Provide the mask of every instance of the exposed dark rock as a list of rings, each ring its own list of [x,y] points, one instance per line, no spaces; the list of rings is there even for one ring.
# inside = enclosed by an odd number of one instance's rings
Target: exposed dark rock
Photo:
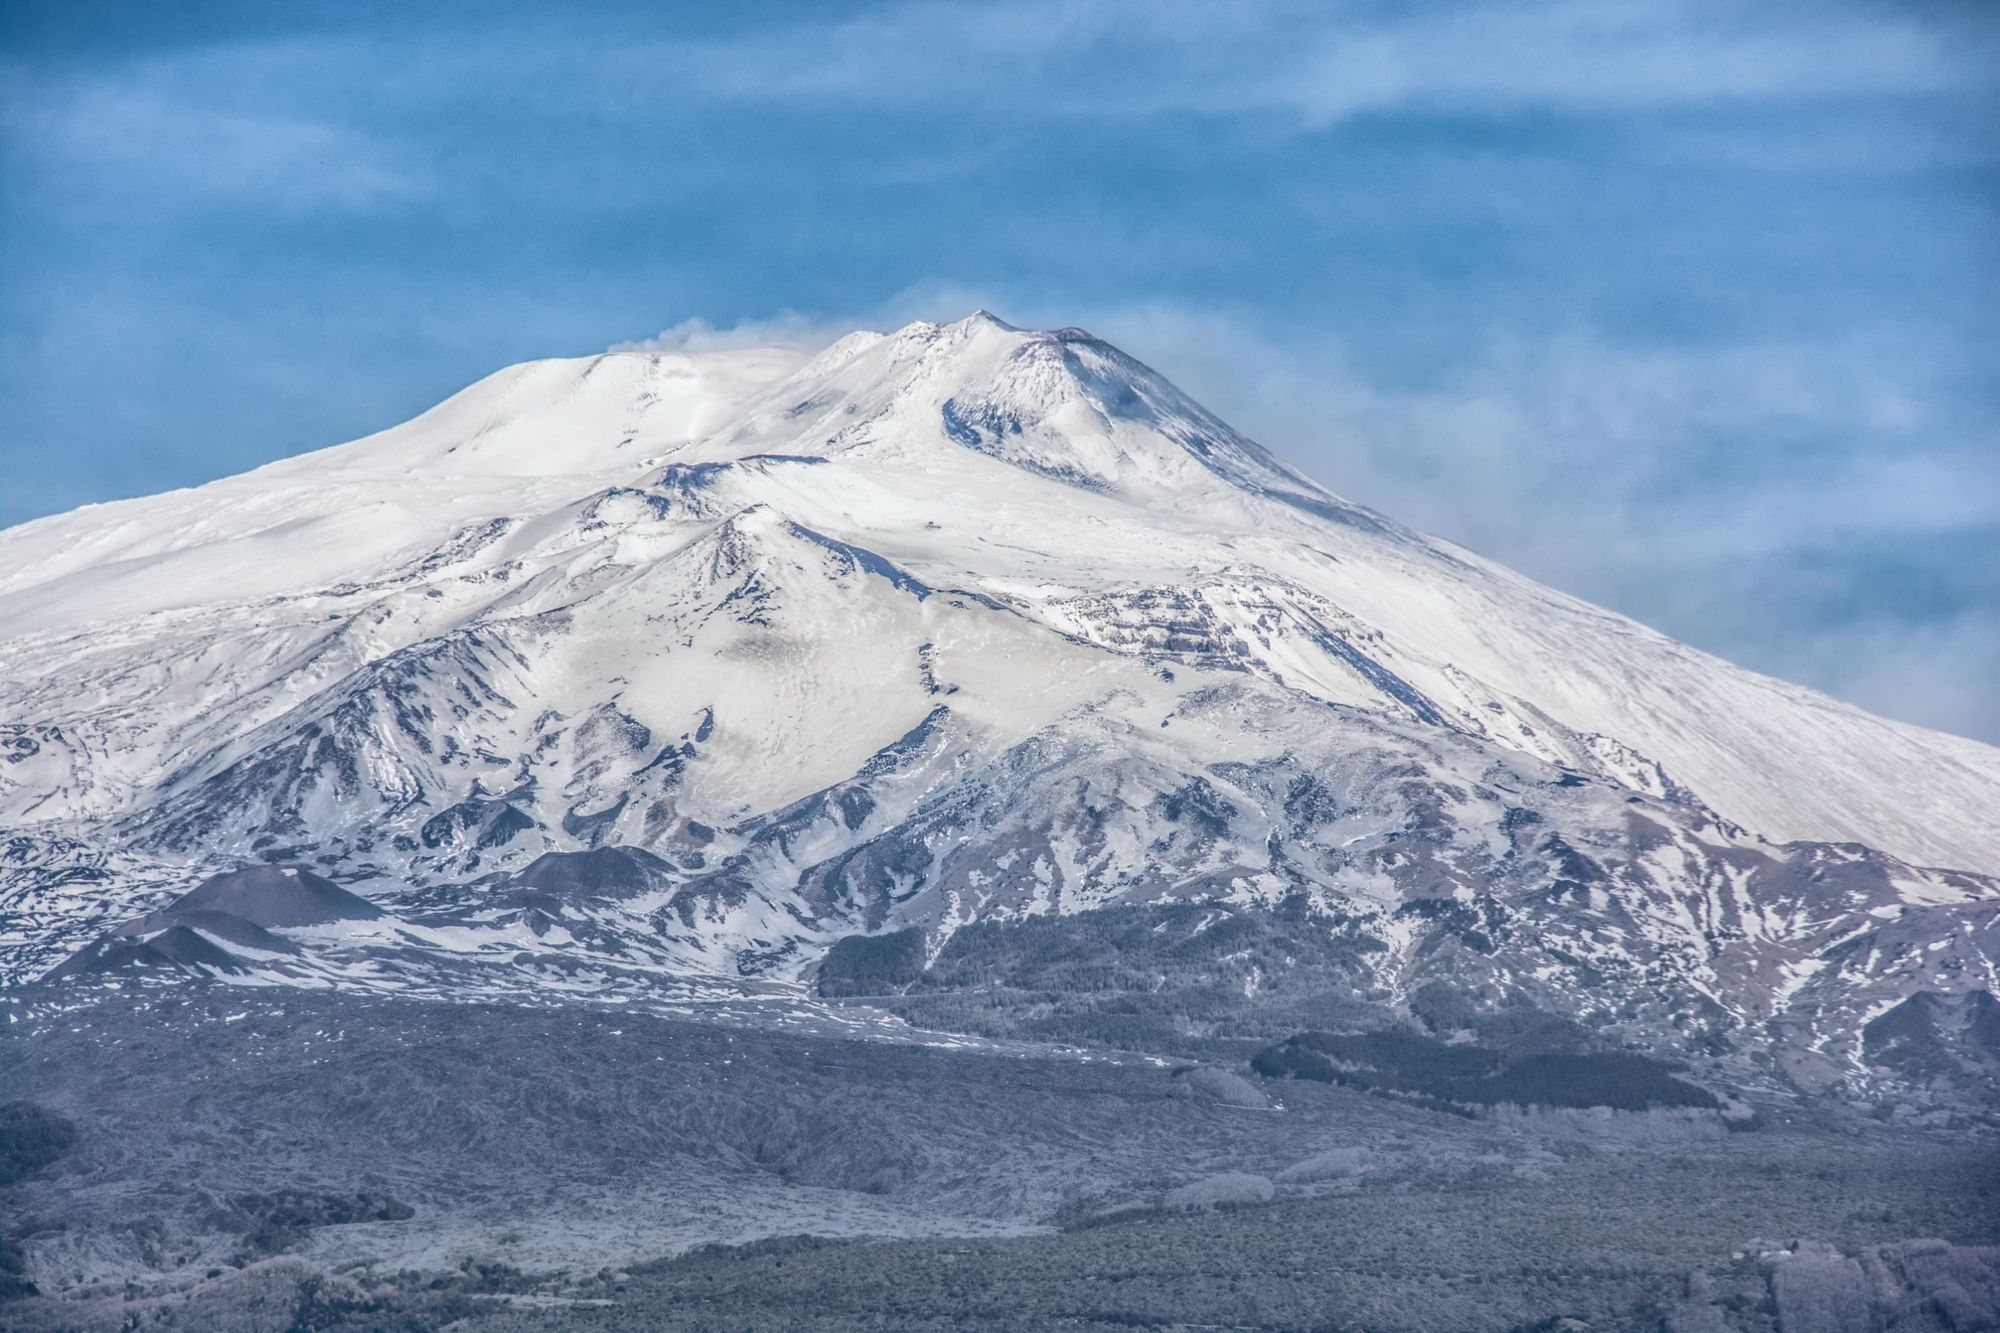
[[[366,920],[383,916],[382,910],[361,897],[306,869],[263,865],[211,877],[167,907],[168,913],[223,912],[258,926],[279,928],[316,925],[345,920]]]
[[[243,917],[224,911],[172,909],[145,915],[120,924],[110,934],[118,939],[140,940],[177,926],[191,927],[206,935],[242,947],[276,953],[295,954],[300,950],[298,945]]]
[[[2000,1076],[2000,1004],[1986,991],[1972,991],[1954,996],[1919,990],[1863,1027],[1863,1054],[1869,1064],[1891,1070],[1919,1083],[1942,1076],[1985,1073]]]
[[[505,881],[505,886],[514,890],[531,889],[567,901],[633,897],[659,887],[671,873],[672,867],[659,857],[642,849],[620,846],[607,846],[580,852],[553,852],[544,854]]]
[[[233,974],[245,970],[242,959],[219,947],[189,926],[177,925],[142,940],[108,936],[85,946],[49,974],[50,981],[77,976],[104,975],[132,971],[174,971],[202,975],[204,970]]]

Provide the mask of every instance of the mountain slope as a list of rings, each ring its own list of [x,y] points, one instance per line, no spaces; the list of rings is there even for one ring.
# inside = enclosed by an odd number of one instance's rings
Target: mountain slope
[[[1434,979],[1668,1034],[1782,1032],[1792,1048],[1860,1077],[1863,1026],[1918,991],[1991,987],[2000,844],[2000,751],[1896,723],[1719,661],[1333,496],[1228,428],[1149,369],[1082,331],[1024,332],[985,316],[846,338],[803,366],[783,352],[535,363],[493,376],[402,428],[185,493],[81,511],[0,534],[0,811],[8,976],[37,976],[117,922],[154,911],[208,873],[260,862],[311,866],[391,908],[389,919],[312,928],[305,953],[253,960],[270,976],[471,988],[796,987],[843,935],[918,927],[934,950],[966,923],[1174,899],[1272,905],[1298,898],[1355,933],[1363,970],[1341,982],[1397,999]],[[536,889],[525,868],[593,849],[630,849],[649,869],[600,894]]]

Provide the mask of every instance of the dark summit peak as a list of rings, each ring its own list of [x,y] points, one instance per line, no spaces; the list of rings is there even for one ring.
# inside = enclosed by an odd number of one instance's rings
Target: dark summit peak
[[[631,897],[657,888],[670,875],[672,867],[657,855],[639,848],[609,845],[583,851],[546,853],[506,880],[504,888],[515,890],[532,890],[564,901],[585,901]]]
[[[98,976],[150,971],[184,973],[199,976],[205,971],[221,974],[236,974],[245,970],[242,960],[219,946],[192,927],[182,923],[141,939],[112,934],[88,945],[53,970],[47,979],[58,980],[76,976]]]
[[[205,911],[226,913],[266,928],[300,927],[344,920],[367,920],[384,915],[374,904],[308,869],[264,864],[213,876],[168,906],[167,912]]]

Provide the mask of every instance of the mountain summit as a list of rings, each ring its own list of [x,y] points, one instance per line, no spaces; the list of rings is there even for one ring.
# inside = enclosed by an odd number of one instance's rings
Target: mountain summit
[[[1337,501],[1221,422],[1149,368],[1082,330],[1023,331],[980,311],[952,325],[913,324],[889,336],[852,336],[761,400],[732,442],[791,445],[817,435],[827,453],[887,453],[919,459],[940,445],[972,450],[1042,476],[1136,500],[1159,500],[1181,492],[1219,494],[1224,488],[1295,498],[1313,506]]]
[[[784,349],[535,362],[497,373],[399,428],[192,490],[82,510],[0,533],[0,899],[10,980],[47,973],[122,920],[148,918],[204,877],[266,863],[314,869],[388,913],[297,929],[298,955],[209,941],[259,976],[387,986],[798,991],[846,937],[915,932],[929,957],[964,926],[1151,901],[1305,906],[1353,932],[1366,986],[1398,998],[1434,980],[1622,1022],[1636,1034],[1773,1034],[1842,1077],[1866,1078],[1863,1026],[1917,992],[1953,994],[1994,973],[2000,750],[1886,720],[1712,658],[1340,499],[1244,438],[1134,358],[1081,330],[1021,331],[982,312],[956,323],[850,335],[810,359]],[[594,892],[607,852],[622,869]]]

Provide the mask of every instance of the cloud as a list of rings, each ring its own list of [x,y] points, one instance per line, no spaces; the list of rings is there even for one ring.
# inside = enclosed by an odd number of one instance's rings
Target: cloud
[[[1341,493],[1741,664],[1820,688],[1890,716],[2000,742],[2000,541],[2000,424],[1990,406],[1954,387],[1979,351],[1902,329],[1819,342],[1744,343],[1671,349],[1633,347],[1586,335],[1490,340],[1460,364],[1416,384],[1390,384],[1361,370],[1356,348],[1339,340],[1279,338],[1243,321],[1172,310],[1106,312],[1100,331],[1156,364],[1220,413]]]
[[[235,107],[180,76],[188,71],[171,67],[119,78],[23,79],[11,81],[5,103],[11,136],[44,182],[58,192],[118,198],[128,207],[247,205],[287,211],[327,208],[362,210],[427,198],[435,189],[430,174],[410,153],[382,137],[322,116],[290,112],[259,98]]]
[[[1914,625],[1868,619],[1819,627],[1780,647],[1795,669],[1772,671],[1795,679],[1810,671],[1820,688],[1886,715],[2000,745],[2000,708],[1995,708],[1993,682],[2000,677],[2000,598],[1956,615]]]
[[[1284,93],[1309,120],[1325,123],[1359,111],[1396,106],[1644,108],[1746,100],[1930,91],[1969,83],[1942,35],[1912,22],[1831,7],[1828,21],[1802,27],[1783,7],[1719,16],[1713,8],[1670,0],[1614,5],[1563,0],[1557,3],[1485,5],[1466,10],[1417,9],[1371,31],[1327,37],[1316,44],[1282,85]]]
[[[1273,3],[1220,6],[1171,0],[1044,0],[1000,7],[925,3],[888,7],[833,21],[647,50],[645,60],[669,60],[682,76],[713,94],[749,99],[837,99],[878,104],[983,101],[1021,117],[1116,113],[1281,111],[1315,128],[1364,112],[1404,109],[1653,108],[1745,100],[1977,90],[1985,86],[1980,61],[1995,45],[1985,28],[1928,24],[1917,14],[1853,5],[1775,6],[1722,13],[1694,0],[1636,0],[1611,6],[1590,0],[1392,6]]]
[[[624,131],[662,116],[747,106],[801,107],[827,103],[864,111],[991,118],[997,139],[1024,123],[1176,116],[1265,117],[1311,132],[1366,114],[1504,114],[1547,109],[1588,113],[1705,108],[1727,103],[1991,92],[1985,61],[2000,54],[1992,23],[1925,20],[1922,10],[1846,3],[1764,7],[1721,14],[1696,0],[1481,0],[1442,7],[1304,3],[1300,0],[1218,5],[1187,0],[1025,0],[1004,6],[932,3],[798,11],[811,17],[697,36],[633,13],[600,24],[555,26],[530,13],[500,9],[478,26],[415,23],[389,44],[337,28],[286,38],[172,46],[84,72],[62,64],[0,71],[11,136],[48,181],[149,207],[251,206],[282,211],[383,209],[443,195],[483,184],[463,177],[475,167],[446,151],[427,156],[380,125],[454,124],[483,107],[587,115]],[[948,179],[980,150],[961,144],[877,162],[884,179]],[[1822,150],[1836,159],[1905,160],[1908,145],[1855,135]],[[1760,162],[1800,150],[1749,141],[1736,150]],[[1936,152],[1986,161],[1986,149],[1951,142]],[[1671,158],[1672,141],[1644,149]],[[1713,139],[1723,131],[1677,126]],[[1712,157],[1713,142],[1687,150]]]
[[[789,23],[766,18],[693,36],[685,25],[627,13],[602,23],[562,25],[502,7],[479,25],[415,24],[392,48],[335,30],[307,39],[222,44],[171,51],[138,73],[176,78],[195,91],[245,83],[270,95],[349,104],[364,77],[369,101],[413,109],[500,98],[511,104],[577,105],[614,120],[646,117],[697,101],[743,104],[834,103],[876,109],[1001,113],[1007,122],[1110,116],[1275,114],[1311,131],[1366,113],[1656,110],[1791,99],[1990,93],[1989,62],[2000,54],[2000,27],[1977,12],[1836,0],[1718,9],[1699,0],[1472,0],[1448,5],[1395,5],[1317,0],[1019,0],[1003,5],[924,2],[805,8]]]
[[[843,320],[812,319],[794,312],[782,312],[769,318],[744,320],[720,328],[701,318],[691,318],[647,338],[614,343],[608,350],[615,352],[674,353],[699,353],[756,347],[781,346],[807,352],[818,351],[861,325]]]

